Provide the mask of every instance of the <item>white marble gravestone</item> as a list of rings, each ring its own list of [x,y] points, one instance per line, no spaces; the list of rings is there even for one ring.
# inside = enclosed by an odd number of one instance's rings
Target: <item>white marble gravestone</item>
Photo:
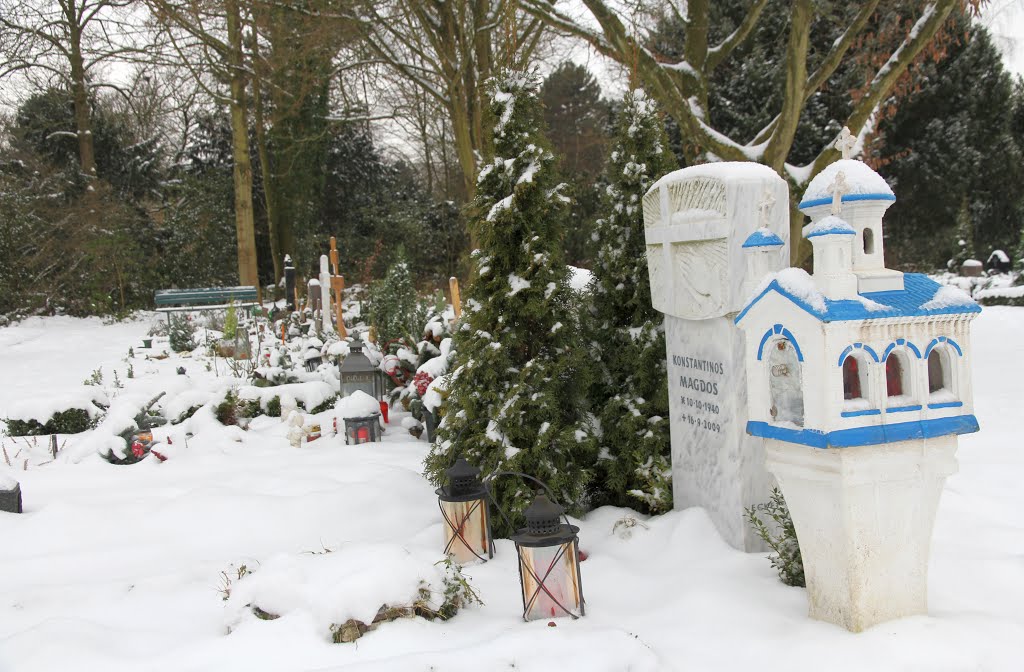
[[[764,466],[764,441],[746,434],[747,412],[743,334],[732,321],[760,278],[750,278],[742,243],[758,228],[767,228],[785,243],[764,253],[760,267],[766,272],[781,270],[789,265],[788,186],[772,169],[754,163],[714,163],[678,170],[660,179],[644,197],[645,230],[653,306],[665,315],[669,387],[674,500],[676,509],[704,506],[723,538],[734,547],[748,551],[763,550],[763,545],[744,520],[744,508],[767,501],[772,481]]]

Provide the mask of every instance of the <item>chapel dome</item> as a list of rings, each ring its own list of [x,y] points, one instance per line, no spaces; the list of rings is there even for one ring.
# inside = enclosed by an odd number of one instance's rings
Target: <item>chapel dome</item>
[[[846,220],[834,215],[829,215],[803,227],[802,233],[805,238],[811,238],[832,235],[855,235],[856,231]]]
[[[883,177],[861,161],[853,159],[840,159],[829,165],[812,179],[805,192],[799,208],[803,209],[831,203],[832,195],[830,188],[839,172],[844,173],[847,189],[841,198],[842,202],[875,200],[895,201],[894,193]]]
[[[785,245],[784,241],[776,234],[765,227],[761,227],[753,232],[750,236],[747,237],[742,246],[744,248],[772,248]]]

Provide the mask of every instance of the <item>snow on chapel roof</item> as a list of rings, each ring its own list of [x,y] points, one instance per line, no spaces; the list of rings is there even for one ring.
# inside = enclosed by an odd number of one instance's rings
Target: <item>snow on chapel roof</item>
[[[833,215],[829,215],[815,222],[805,226],[802,231],[805,238],[809,238],[828,235],[856,235],[855,229],[848,223],[840,217]]]
[[[832,300],[823,295],[810,276],[803,269],[789,268],[766,277],[734,321],[738,324],[762,298],[773,291],[786,298],[797,306],[823,322],[829,322],[942,315],[981,313],[981,307],[964,292],[955,288],[941,285],[922,274],[904,273],[904,289],[862,293],[851,299]]]
[[[744,242],[742,248],[767,247],[775,247],[784,245],[784,241],[777,235],[764,226],[754,231]]]
[[[882,176],[861,161],[852,159],[841,159],[829,165],[812,179],[804,194],[803,200],[799,205],[800,209],[831,203],[832,199],[831,187],[838,172],[843,172],[846,178],[847,190],[841,197],[842,202],[865,200],[882,200],[895,201],[895,195]]]

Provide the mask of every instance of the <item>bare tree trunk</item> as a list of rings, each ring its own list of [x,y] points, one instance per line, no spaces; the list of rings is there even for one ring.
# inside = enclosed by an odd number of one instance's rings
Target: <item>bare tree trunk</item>
[[[268,226],[268,230],[274,274],[275,285],[280,282],[283,273],[282,262],[283,257],[280,244],[276,186],[270,163],[270,159],[267,147],[264,109],[262,92],[259,73],[255,71],[252,83],[253,93],[253,106],[257,149],[263,180],[264,203]],[[259,61],[258,38],[254,20],[252,27],[252,51],[254,64]]]
[[[232,131],[232,145],[234,164],[233,176],[239,274],[241,284],[260,287],[258,275],[257,256],[255,241],[252,189],[253,184],[248,133],[245,93],[246,84],[243,62],[241,20],[238,0],[225,0],[225,5],[229,46],[230,86],[230,111]]]
[[[80,166],[82,173],[90,177],[96,177],[95,155],[91,126],[91,112],[89,104],[84,61],[81,44],[82,38],[82,28],[78,14],[82,11],[75,0],[67,0],[61,4],[67,21],[69,41],[69,55],[74,112],[79,150]]]

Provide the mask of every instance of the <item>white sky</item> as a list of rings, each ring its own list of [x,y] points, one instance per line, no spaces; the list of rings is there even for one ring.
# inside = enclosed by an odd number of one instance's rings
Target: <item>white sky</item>
[[[1003,55],[1004,64],[1013,73],[1019,75],[1024,74],[1024,0],[991,0],[982,13],[981,22],[990,29]]]

